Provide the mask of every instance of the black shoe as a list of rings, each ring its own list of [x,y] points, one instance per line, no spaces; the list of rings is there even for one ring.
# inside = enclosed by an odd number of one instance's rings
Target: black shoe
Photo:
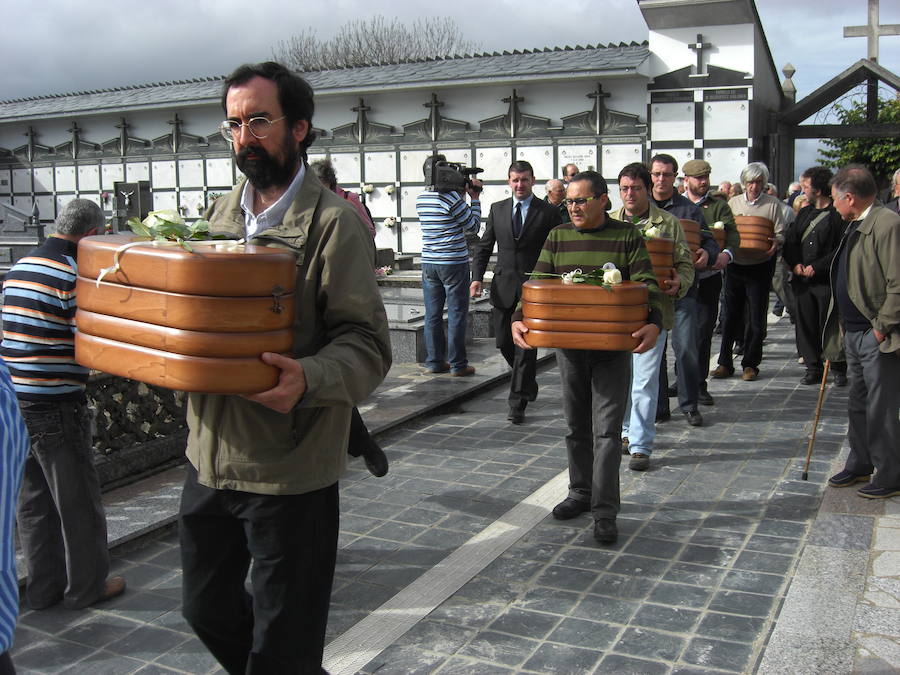
[[[843,387],[847,386],[848,382],[847,375],[842,373],[836,373],[834,379],[834,385],[838,387]]]
[[[568,497],[555,506],[552,512],[553,517],[559,520],[568,520],[590,510],[590,504],[585,501],[581,501]]]
[[[522,424],[525,419],[524,410],[517,407],[510,407],[507,418],[512,424],[517,425]]]
[[[698,427],[703,425],[703,420],[702,416],[698,411],[694,410],[695,411],[684,411],[685,418],[690,426]]]
[[[602,544],[611,544],[616,542],[618,533],[615,521],[614,519],[599,519],[595,521],[593,533],[596,541]]]
[[[655,423],[662,423],[671,420],[671,412],[658,412],[655,419]]]
[[[710,406],[714,405],[714,398],[710,395],[706,386],[702,386],[698,394],[698,403],[706,406]]]
[[[370,473],[376,477],[383,477],[388,471],[389,467],[389,463],[385,453],[379,445],[371,438],[362,454],[365,464]]]
[[[782,317],[784,312],[784,307],[777,307],[772,310],[772,312],[775,316]]]
[[[646,471],[649,467],[649,456],[642,453],[633,453],[629,462],[629,469],[636,471]]]
[[[828,485],[832,487],[847,487],[859,482],[867,483],[871,479],[871,474],[857,474],[845,469],[828,478]]]
[[[820,384],[822,377],[822,373],[818,373],[807,371],[801,381],[801,385],[811,385]]]
[[[674,386],[669,386],[666,391],[667,396],[671,398],[672,397],[677,397],[678,394],[677,385],[672,385]]]

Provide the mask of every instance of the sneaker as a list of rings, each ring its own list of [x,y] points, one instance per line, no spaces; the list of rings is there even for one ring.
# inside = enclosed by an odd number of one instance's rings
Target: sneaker
[[[568,497],[555,506],[552,512],[554,518],[560,520],[568,520],[590,510],[590,503],[583,501]]]
[[[710,376],[715,379],[724,379],[732,377],[734,373],[734,368],[727,367],[723,365],[719,364],[712,372],[711,370]]]
[[[845,469],[832,476],[828,480],[828,485],[832,487],[847,487],[859,482],[867,482],[870,480],[871,474],[857,474]]]
[[[872,499],[882,499],[900,495],[900,487],[894,488],[890,488],[878,487],[871,483],[869,483],[857,490],[857,494],[862,497]]]
[[[702,405],[709,406],[714,406],[714,398],[710,395],[706,386],[702,386],[698,394],[698,403]]]
[[[450,368],[450,364],[445,362],[441,365],[432,368],[430,367],[426,368],[422,373],[423,375],[436,374],[441,374],[449,372]]]
[[[629,469],[636,471],[646,471],[649,467],[649,456],[642,453],[633,453],[629,462]]]
[[[616,542],[618,534],[616,524],[614,519],[597,519],[594,524],[593,534],[596,541],[602,544],[611,544]]]
[[[451,371],[450,375],[454,377],[464,377],[473,375],[476,372],[474,366],[466,366],[465,368],[455,371]]]
[[[753,381],[757,379],[759,371],[758,369],[751,367],[746,367],[743,369],[742,380],[745,381]]]

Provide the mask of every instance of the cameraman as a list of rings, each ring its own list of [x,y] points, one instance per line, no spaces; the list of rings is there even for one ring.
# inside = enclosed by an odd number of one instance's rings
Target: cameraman
[[[438,190],[431,184],[417,197],[416,208],[422,231],[422,251],[421,260],[425,315],[426,373],[437,374],[448,372],[453,376],[469,376],[475,373],[474,367],[468,365],[465,341],[470,273],[466,233],[477,233],[480,227],[481,213],[479,197],[482,187],[481,180],[471,179],[465,181],[465,191],[471,199],[471,207],[459,190]],[[432,155],[423,166],[426,182],[434,183],[438,174],[437,167],[446,162],[445,155]],[[443,315],[446,300],[449,337],[444,334]]]

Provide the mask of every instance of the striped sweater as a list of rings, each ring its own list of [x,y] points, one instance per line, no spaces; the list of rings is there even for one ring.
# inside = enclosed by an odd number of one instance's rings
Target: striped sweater
[[[480,227],[481,217],[480,201],[473,199],[470,207],[462,195],[454,191],[442,193],[434,191],[426,191],[417,196],[416,207],[422,233],[422,245],[421,262],[433,264],[457,264],[469,262],[469,255],[465,237],[466,233],[477,233]]]
[[[51,236],[39,247],[17,262],[7,274],[3,284],[4,302],[2,311],[3,337],[0,352],[9,369],[18,399],[31,401],[82,400],[89,370],[75,363],[74,343],[76,300],[75,292],[77,243]]]
[[[610,261],[622,272],[622,279],[647,283],[650,303],[648,321],[662,328],[664,296],[659,288],[644,241],[637,228],[624,222],[608,218],[604,225],[595,230],[580,230],[571,223],[565,223],[554,228],[548,236],[534,269],[534,273],[559,274],[579,269],[585,274],[601,267]],[[522,320],[520,307],[514,315],[513,320]]]

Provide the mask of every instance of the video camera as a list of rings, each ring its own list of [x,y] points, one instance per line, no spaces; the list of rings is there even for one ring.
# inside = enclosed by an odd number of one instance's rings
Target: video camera
[[[471,178],[484,170],[477,167],[467,167],[461,163],[447,161],[445,155],[436,154],[426,159],[423,168],[426,185],[432,186],[436,192],[447,192],[456,191],[461,193],[470,187],[478,193],[482,191],[482,186],[472,185]]]

